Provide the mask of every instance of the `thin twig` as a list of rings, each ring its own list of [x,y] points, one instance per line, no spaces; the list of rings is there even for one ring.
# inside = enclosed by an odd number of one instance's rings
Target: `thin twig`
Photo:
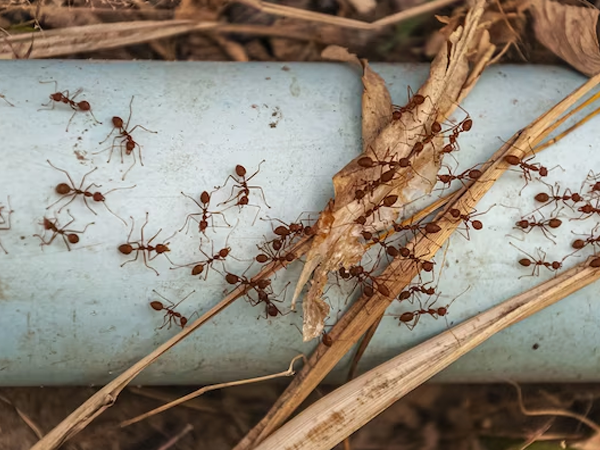
[[[33,432],[37,436],[38,440],[43,438],[43,433],[38,425],[16,406],[7,398],[3,395],[0,394],[0,400],[11,406],[17,414],[26,424]]]
[[[190,424],[188,423],[184,429],[176,435],[173,437],[167,442],[159,447],[157,450],[167,450],[174,446],[179,440],[193,430],[194,427]]]
[[[122,422],[118,425],[123,428],[160,413],[200,396],[207,392],[219,389],[265,381],[276,378],[287,376],[293,376],[295,373],[293,365],[297,360],[302,358],[306,359],[304,355],[300,354],[293,358],[289,365],[288,370],[274,374],[236,381],[217,384],[203,387],[176,400],[170,402],[157,408],[128,420]]]

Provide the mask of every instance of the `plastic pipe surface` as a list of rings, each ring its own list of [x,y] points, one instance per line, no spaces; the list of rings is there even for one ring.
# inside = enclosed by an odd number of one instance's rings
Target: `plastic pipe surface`
[[[161,300],[153,289],[175,303],[195,290],[176,310],[191,320],[218,302],[229,285],[222,279],[224,270],[241,275],[258,252],[256,245],[279,223],[261,219],[296,220],[301,213],[315,217],[333,195],[331,177],[361,151],[361,86],[359,74],[341,64],[274,64],[34,61],[3,61],[0,91],[15,107],[0,100],[2,155],[0,166],[0,203],[6,206],[8,195],[13,210],[11,230],[0,231],[0,241],[9,254],[0,251],[0,385],[85,385],[105,383],[178,331],[175,326],[161,328],[164,313],[150,308],[150,301]],[[516,263],[523,256],[508,241],[534,255],[540,246],[552,261],[570,254],[574,233],[589,234],[594,221],[568,221],[573,214],[566,210],[554,245],[535,230],[526,236],[513,228],[516,221],[537,207],[532,196],[548,189],[534,180],[518,195],[524,182],[517,172],[507,172],[478,205],[479,212],[497,205],[480,218],[484,230],[469,232],[470,241],[456,233],[451,239],[444,264],[438,254],[434,284],[442,294],[436,302],[442,307],[471,285],[471,289],[451,304],[446,320],[423,317],[412,332],[391,315],[416,309],[418,305],[392,304],[360,365],[364,370],[487,308],[553,275],[542,270],[541,277],[518,278],[531,272]],[[525,321],[502,332],[439,375],[438,380],[449,381],[600,381],[598,285],[592,285]],[[298,352],[310,352],[316,342],[304,344],[294,324],[301,326],[300,312],[266,320],[264,305],[255,307],[240,299],[145,371],[135,382],[142,384],[190,384],[226,381],[282,371]],[[460,172],[486,160],[503,142],[582,83],[584,78],[567,70],[544,67],[495,66],[488,69],[463,105],[475,122],[471,131],[460,136],[457,157]],[[595,119],[535,159],[552,170],[547,180],[578,191],[589,170],[600,172],[598,123]],[[228,209],[225,217],[231,228],[217,215],[204,237],[193,220],[188,231],[178,232],[189,214],[200,210],[183,192],[198,200],[201,193],[223,185],[238,163],[254,174],[263,159],[260,171],[249,184],[262,187],[269,209],[256,188],[250,194],[251,207]],[[135,222],[131,241],[138,241],[147,211],[146,241],[162,228],[152,245],[169,242],[169,258],[179,266],[206,259],[198,250],[201,237],[203,251],[210,256],[228,245],[234,257],[208,271],[207,281],[190,275],[191,267],[175,268],[162,254],[148,263],[159,275],[139,260],[120,266],[135,255],[120,254],[117,247],[128,242],[132,216]],[[405,104],[408,84],[415,92],[428,75],[427,66],[374,64],[374,68],[387,80],[395,103]],[[83,186],[101,192],[122,187],[106,196],[106,206],[127,222],[126,226],[100,203],[87,198],[96,215],[78,197],[58,214],[54,214],[67,200],[45,209],[59,198],[54,186],[68,182],[65,174],[51,167],[46,160],[69,173],[77,187],[90,170]],[[122,182],[122,176],[132,163],[132,155],[121,154],[118,138],[111,160],[107,164],[113,137],[101,144],[112,128],[111,117],[118,116],[127,121],[133,96],[129,129],[138,124],[156,133],[137,128],[134,132],[136,163]],[[69,221],[68,210],[75,220],[67,228],[80,231],[93,222],[69,252],[60,236],[41,249],[42,218],[57,219],[61,226]],[[52,79],[71,95],[83,88],[76,101],[87,100],[100,125],[87,113],[77,112],[65,131],[73,111],[67,104],[43,107],[55,89]],[[274,279],[276,293],[287,288],[288,303],[302,263],[296,263]],[[333,286],[326,295],[332,306],[331,324],[350,294],[350,288]],[[215,204],[228,199],[232,180],[212,197]],[[345,379],[347,358],[330,377],[331,382]],[[456,163],[449,157],[445,162],[455,171]],[[465,113],[458,108],[454,118],[461,120]],[[276,305],[285,313],[288,308],[285,302]],[[566,267],[580,259],[565,260]]]

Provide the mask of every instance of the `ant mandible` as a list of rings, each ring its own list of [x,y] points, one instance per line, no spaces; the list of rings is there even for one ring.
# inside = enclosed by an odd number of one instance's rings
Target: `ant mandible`
[[[67,125],[66,129],[67,133],[71,122],[77,112],[89,112],[89,113],[96,123],[101,124],[95,117],[91,109],[91,105],[88,101],[84,100],[75,103],[74,99],[84,91],[80,87],[71,97],[68,90],[60,92],[58,91],[57,82],[55,81],[39,81],[43,84],[48,83],[55,83],[55,93],[49,95],[50,101],[42,106],[46,107],[51,105],[50,111],[54,109],[55,103],[61,103],[69,105],[74,111]]]

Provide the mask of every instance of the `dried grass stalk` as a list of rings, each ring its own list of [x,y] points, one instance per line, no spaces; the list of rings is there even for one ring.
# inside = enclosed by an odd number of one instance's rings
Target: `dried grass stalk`
[[[320,343],[307,364],[277,401],[266,416],[234,449],[239,450],[253,448],[281,426],[349,350],[352,346],[385,311],[397,294],[403,290],[420,271],[412,261],[397,259],[392,262],[380,276],[380,280],[393,280],[384,284],[393,295],[386,297],[376,292],[372,298],[360,297],[332,329],[329,334],[334,341],[330,348]],[[438,214],[435,221],[443,230],[438,233],[414,239],[407,247],[414,249],[414,254],[423,259],[431,259],[459,225],[461,221],[451,220],[446,213],[450,207],[459,209],[462,214],[469,214],[479,201],[508,167],[502,158],[510,153],[522,158],[530,145],[535,145],[547,136],[547,129],[581,98],[600,82],[600,74],[591,79],[515,136],[493,155],[480,178],[465,192]]]
[[[312,405],[274,433],[254,450],[287,450],[303,448],[314,450],[328,450],[360,428],[395,402],[498,332],[526,318],[599,279],[600,268],[590,268],[587,261],[554,278],[508,300],[436,336],[377,367],[341,387]]]

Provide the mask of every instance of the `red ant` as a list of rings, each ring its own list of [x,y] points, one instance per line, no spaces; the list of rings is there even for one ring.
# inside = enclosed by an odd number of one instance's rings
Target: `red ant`
[[[188,215],[184,224],[179,231],[181,232],[187,225],[189,230],[189,219],[197,216],[201,216],[201,220],[198,221],[199,231],[206,236],[205,232],[209,225],[208,220],[209,218],[212,221],[214,215],[220,215],[223,219],[227,226],[230,226],[222,212],[214,212],[208,211],[209,206],[211,199],[211,195],[207,191],[203,191],[200,196],[200,203],[190,196],[182,192],[181,194],[190,199],[201,209],[201,213],[192,213]],[[214,220],[213,222],[213,229],[214,227]]]
[[[446,166],[448,170],[449,174],[436,175],[439,181],[444,184],[443,189],[449,188],[453,180],[458,180],[464,185],[462,186],[468,187],[463,180],[467,179],[473,181],[477,180],[484,174],[481,170],[473,168],[468,169],[462,173],[458,175],[452,174],[450,168]]]
[[[174,309],[181,304],[181,303],[197,291],[194,290],[176,304],[171,301],[153,289],[153,292],[171,305],[167,306],[160,301],[157,300],[150,302],[150,306],[157,311],[165,311],[163,323],[158,329],[163,329],[167,324],[169,330],[173,322],[174,322],[176,326],[180,326],[183,330],[189,320]],[[197,312],[193,313],[197,315]]]
[[[88,209],[95,215],[98,214],[89,206],[87,199],[90,198],[96,202],[102,202],[107,210],[114,216],[120,220],[126,225],[128,224],[119,216],[114,213],[108,206],[105,201],[105,196],[117,190],[131,189],[137,186],[134,186],[123,188],[115,188],[103,194],[99,192],[90,192],[89,189],[93,186],[100,188],[101,186],[94,183],[89,184],[86,188],[82,187],[87,176],[97,170],[97,167],[84,175],[79,186],[80,187],[75,187],[75,183],[66,170],[56,167],[47,159],[48,164],[55,169],[64,173],[67,177],[70,183],[70,185],[66,183],[61,183],[55,186],[55,192],[62,196],[58,200],[47,207],[46,209],[49,209],[64,199],[70,197],[72,198],[57,211],[59,213],[66,207],[75,200],[78,195],[82,195],[83,200]]]
[[[403,291],[398,295],[397,300],[400,302],[414,298],[415,294],[421,293],[430,296],[435,295],[436,291],[436,288],[432,286],[427,288],[423,285],[414,285],[416,286],[411,286]],[[411,305],[413,302],[413,300],[410,300]]]
[[[11,229],[11,220],[10,222],[11,214],[14,212],[11,207],[10,202],[10,198],[8,195],[7,200],[8,209],[6,219],[1,211],[6,207],[0,206],[0,231],[7,231]],[[3,253],[8,254],[6,250],[0,241],[0,248],[5,252]]]
[[[551,241],[556,244],[556,242],[547,235],[549,235],[555,238],[557,237],[549,231],[547,227],[554,229],[558,228],[562,225],[562,221],[555,217],[549,219],[544,221],[540,221],[536,222],[534,216],[531,216],[529,220],[523,219],[515,223],[516,227],[515,228],[521,229],[524,233],[528,233],[535,228],[539,228],[547,239]]]
[[[596,245],[600,245],[600,236],[595,236],[596,232],[600,226],[600,223],[594,227],[590,233],[589,237],[585,240],[579,239],[575,240],[572,244],[572,247],[577,250],[582,250],[586,245],[591,245],[595,247]]]
[[[150,245],[162,230],[162,228],[144,245],[144,229],[148,222],[148,212],[146,212],[146,220],[144,224],[141,228],[141,240],[134,242],[130,240],[134,229],[134,220],[131,216],[132,224],[131,229],[126,243],[119,246],[118,248],[119,252],[125,255],[128,255],[135,251],[136,257],[121,264],[121,267],[128,263],[136,261],[141,251],[143,257],[143,261],[146,267],[154,271],[158,277],[158,271],[152,267],[148,265],[148,261],[151,261],[162,254],[168,259],[171,264],[175,265],[170,259],[167,254],[170,250],[168,246],[170,242],[163,244],[158,244],[155,246]],[[153,251],[157,253],[152,258],[151,254]]]
[[[594,206],[593,206],[589,203],[587,203],[583,206],[578,208],[578,212],[581,212],[582,214],[579,218],[569,219],[572,220],[582,220],[590,218],[594,214],[600,214],[600,208],[598,208],[598,201],[595,208]]]
[[[260,190],[265,205],[269,208],[271,208],[266,201],[262,187],[258,186],[249,186],[248,182],[260,172],[260,167],[266,161],[264,160],[259,163],[257,171],[250,176],[246,177],[247,172],[245,167],[241,165],[236,165],[235,170],[237,178],[232,175],[228,176],[223,185],[224,187],[231,178],[234,182],[229,199],[216,206],[218,206],[229,203],[235,200],[236,202],[233,206],[247,206],[245,205],[256,207],[260,209],[259,205],[249,205],[249,195],[251,189]],[[233,194],[235,189],[238,189],[237,193]]]
[[[440,306],[436,308],[432,308],[439,298],[441,294],[438,294],[431,304],[427,305],[427,302],[424,308],[421,303],[419,309],[411,312],[406,312],[398,316],[399,324],[405,324],[411,331],[416,326],[421,316],[427,314],[437,320],[440,317],[445,317],[447,314],[450,307],[456,299],[463,295],[463,294],[471,288],[469,286],[465,291],[453,299],[445,306]]]
[[[269,298],[273,293],[268,291],[264,289],[259,289],[261,290],[257,290],[258,300],[256,301],[250,298],[250,303],[252,306],[256,306],[261,303],[265,303],[265,318],[273,317],[273,318],[279,315],[283,316],[288,314],[292,312],[291,310],[285,313],[281,312],[273,302],[275,301],[279,302],[283,302],[283,300],[279,300],[275,298]],[[287,290],[287,284],[286,286],[277,296],[277,297],[281,295],[281,293]]]
[[[113,128],[111,131],[103,141],[99,142],[99,144],[106,142],[113,133],[117,130],[117,136],[114,137],[113,142],[110,148],[95,153],[93,154],[98,154],[110,149],[109,157],[106,163],[110,163],[114,149],[116,140],[121,139],[119,144],[121,152],[121,163],[123,163],[123,144],[125,144],[125,153],[127,156],[132,155],[133,159],[133,163],[121,178],[124,180],[129,171],[135,166],[136,162],[134,150],[137,146],[141,166],[144,166],[143,161],[141,147],[133,138],[131,134],[138,127],[150,133],[156,134],[156,131],[152,131],[139,124],[128,130],[132,113],[132,104],[134,99],[133,95],[129,106],[130,113],[126,123],[124,123],[123,119],[117,116],[113,116],[112,119]]]
[[[528,182],[532,180],[532,172],[538,173],[540,177],[546,177],[551,169],[548,169],[538,163],[531,164],[528,162],[535,158],[535,154],[527,159],[520,158],[515,155],[508,155],[504,156],[504,161],[508,164],[512,166],[518,167],[521,169],[525,183],[523,187],[519,193],[520,196],[522,191],[528,184]]]
[[[392,120],[396,121],[401,120],[402,115],[405,113],[410,112],[416,109],[416,108],[424,103],[426,96],[420,95],[422,94],[417,94],[411,95],[410,86],[409,89],[409,101],[405,106],[401,106],[393,105],[394,110],[392,114]]]
[[[572,206],[567,203],[567,201],[571,201],[574,204],[580,202],[584,200],[582,196],[578,193],[572,193],[569,189],[565,189],[563,195],[560,195],[560,187],[557,183],[554,186],[544,183],[550,188],[551,192],[550,194],[543,192],[537,194],[533,197],[538,203],[545,203],[534,211],[534,212],[545,207],[551,203],[555,203],[555,207],[553,212],[558,208],[559,202],[563,202],[565,206],[566,206],[573,210]]]
[[[473,228],[475,230],[481,230],[483,227],[483,223],[479,220],[473,220],[473,217],[484,215],[497,205],[493,204],[485,211],[480,213],[474,214],[477,210],[475,208],[470,214],[462,214],[460,209],[454,208],[450,208],[449,213],[454,219],[458,219],[462,220],[465,226],[466,235],[466,239],[470,240],[469,231],[470,228],[469,223]]]
[[[563,265],[564,260],[571,255],[566,256],[560,261],[555,261],[549,262],[545,260],[547,254],[540,249],[538,249],[539,259],[536,260],[534,257],[523,250],[515,246],[513,243],[509,242],[509,244],[530,258],[523,258],[518,261],[521,266],[525,267],[529,267],[533,265],[533,272],[529,275],[524,275],[518,278],[520,279],[527,276],[539,276],[540,267],[544,267],[549,270],[555,272],[561,269]]]
[[[182,266],[183,265],[176,265],[176,268],[186,267],[193,266],[191,273],[192,276],[196,276],[205,273],[204,280],[206,280],[208,275],[208,269],[213,268],[214,261],[221,261],[224,265],[224,261],[228,256],[234,259],[238,259],[230,255],[231,249],[228,245],[229,235],[226,241],[224,247],[216,253],[214,251],[214,245],[211,240],[211,252],[213,255],[212,257],[204,252],[202,249],[202,242],[199,247],[199,250],[207,259],[203,261],[196,262]],[[206,266],[208,268],[206,272],[203,271]]]
[[[87,225],[82,231],[71,230],[65,229],[75,220],[68,209],[67,212],[71,218],[71,220],[61,228],[58,228],[57,219],[51,220],[44,217],[41,224],[44,228],[44,235],[46,231],[52,231],[52,236],[47,242],[42,235],[36,234],[33,236],[40,238],[41,242],[40,246],[50,245],[58,235],[61,235],[67,247],[68,251],[72,251],[69,244],[77,244],[80,239],[78,234],[83,234],[89,226],[94,224],[94,222]]]
[[[268,245],[261,246],[256,247],[263,252],[258,254],[255,258],[256,261],[262,264],[270,262],[275,263],[279,263],[282,268],[286,268],[286,265],[292,262],[296,259],[295,255],[292,253],[288,253],[282,256],[280,251],[278,252],[273,251]]]
[[[356,278],[357,284],[361,284],[363,288],[363,294],[368,297],[372,297],[376,290],[382,295],[388,298],[391,294],[388,288],[382,282],[372,275],[374,268],[370,271],[366,271],[362,265],[356,265],[350,267],[347,272],[343,267],[339,269],[338,274],[344,279]],[[370,281],[370,284],[366,283]]]
[[[54,109],[55,103],[61,103],[68,104],[74,111],[67,125],[66,129],[67,133],[71,122],[77,112],[89,112],[96,123],[101,124],[95,117],[91,109],[91,106],[89,102],[84,100],[77,102],[73,101],[84,89],[78,89],[71,97],[68,90],[58,92],[57,83],[56,81],[40,81],[40,83],[54,83],[56,92],[49,95],[50,101],[46,104],[41,105],[46,107],[51,105],[51,110]]]
[[[593,171],[590,171],[586,177],[586,179],[582,185],[582,186],[587,183],[590,187],[589,193],[592,195],[596,195],[600,194],[600,175],[596,175]]]
[[[376,205],[372,208],[368,210],[362,215],[355,219],[355,223],[360,225],[364,225],[367,219],[380,209],[384,207],[392,207],[397,201],[399,197],[396,195],[388,195],[381,200],[381,202]]]

